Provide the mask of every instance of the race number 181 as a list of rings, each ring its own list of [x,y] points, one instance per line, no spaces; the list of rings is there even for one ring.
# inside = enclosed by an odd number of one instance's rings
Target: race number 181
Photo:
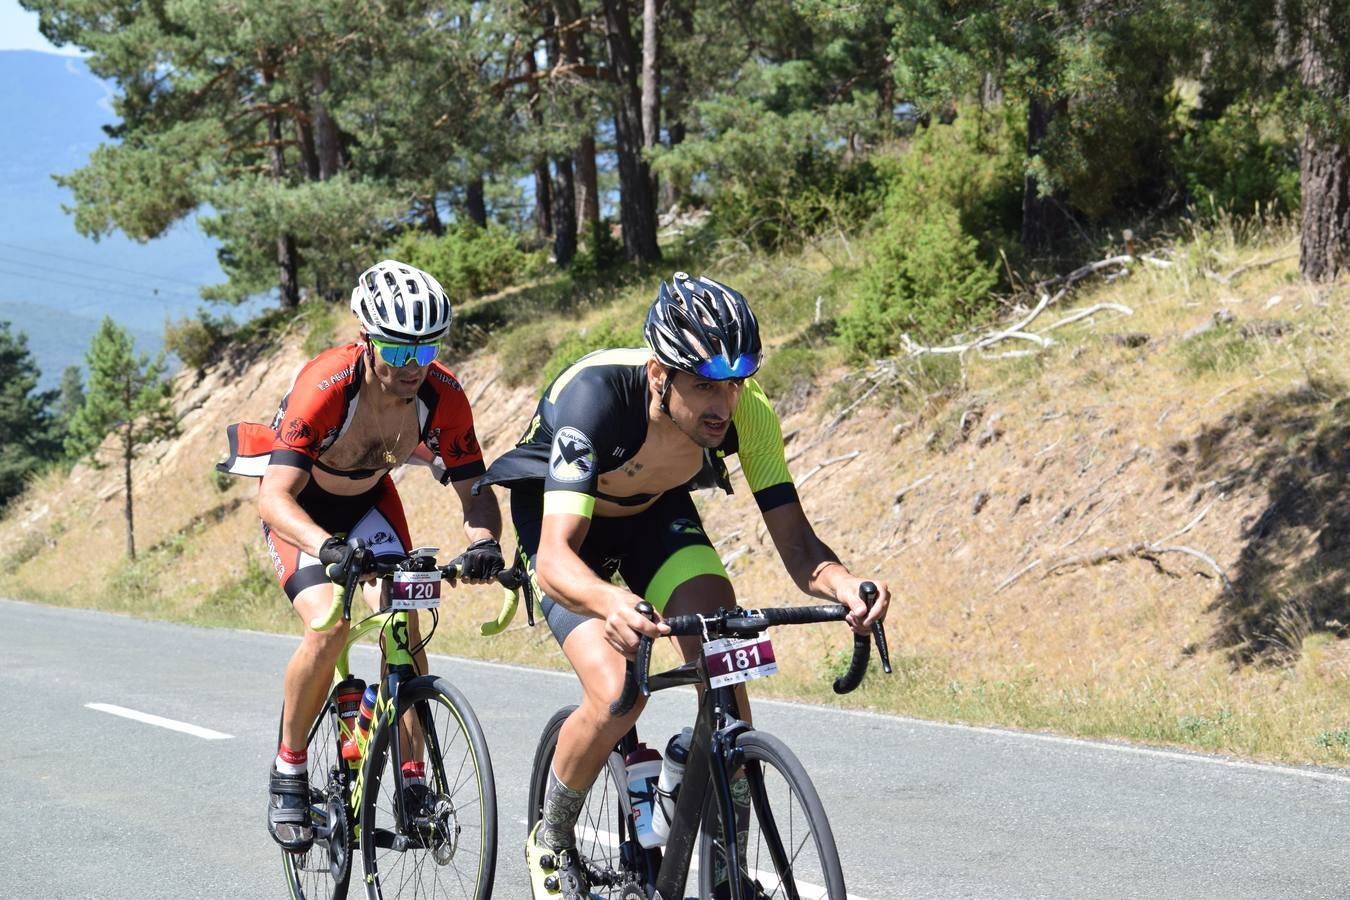
[[[709,641],[704,644],[705,663],[710,677],[710,685],[714,688],[769,676],[777,673],[778,669],[771,641],[767,635],[748,639],[722,639]]]

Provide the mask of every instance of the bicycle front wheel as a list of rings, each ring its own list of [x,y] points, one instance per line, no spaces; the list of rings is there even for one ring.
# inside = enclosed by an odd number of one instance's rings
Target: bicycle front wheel
[[[742,896],[756,900],[798,900],[846,900],[844,880],[833,835],[821,801],[802,764],[781,740],[760,731],[750,731],[738,737],[737,745],[743,753],[744,771],[752,798],[747,822],[736,823]],[[699,895],[704,898],[726,898],[731,896],[726,857],[726,843],[719,816],[714,811],[700,840]]]
[[[400,686],[396,726],[386,720],[373,733],[363,774],[359,823],[368,898],[490,898],[496,863],[497,816],[495,786],[486,741],[480,724],[466,698],[449,681],[433,676],[420,676]],[[391,736],[399,734],[398,757],[402,763],[423,762],[426,770],[426,789],[404,783],[403,774],[395,769]],[[409,727],[410,714],[416,718],[416,727]]]
[[[645,874],[651,855],[637,844],[631,818],[623,759],[616,749],[610,752],[607,762],[586,794],[575,828],[576,846],[589,886],[591,900],[623,900],[634,895],[648,879]],[[577,707],[571,706],[559,710],[548,722],[537,746],[531,773],[527,814],[527,836],[540,821],[551,768],[562,724]]]
[[[343,900],[347,896],[354,844],[349,799],[350,786],[349,769],[340,754],[340,737],[336,705],[332,695],[311,728],[307,742],[310,815],[315,831],[315,842],[304,854],[281,851],[291,900]]]

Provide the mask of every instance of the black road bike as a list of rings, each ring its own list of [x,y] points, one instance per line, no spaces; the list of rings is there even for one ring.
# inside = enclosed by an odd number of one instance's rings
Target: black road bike
[[[803,765],[783,741],[740,720],[733,685],[744,677],[726,678],[729,672],[749,673],[773,661],[766,641],[754,641],[772,626],[840,621],[847,615],[847,607],[828,605],[751,610],[735,608],[710,615],[675,616],[665,620],[673,635],[703,635],[706,644],[700,658],[663,673],[648,675],[652,641],[644,636],[628,669],[623,695],[610,706],[616,716],[630,710],[638,695],[689,684],[703,686],[692,740],[665,848],[645,849],[637,839],[624,759],[639,743],[635,726],[618,742],[585,799],[576,830],[578,853],[593,896],[614,900],[676,900],[683,897],[697,852],[697,897],[719,900],[846,900],[846,889],[833,834],[824,807]],[[557,710],[543,731],[533,760],[526,829],[538,823],[561,726],[575,706]],[[857,634],[850,669],[833,683],[836,694],[848,693],[860,684],[867,670],[871,641]],[[749,822],[737,822],[731,782],[743,770],[751,791]],[[878,622],[871,628],[884,672],[891,672],[884,630]],[[877,595],[875,585],[865,582],[860,593],[870,608]],[[641,603],[637,609],[654,620],[650,605]]]

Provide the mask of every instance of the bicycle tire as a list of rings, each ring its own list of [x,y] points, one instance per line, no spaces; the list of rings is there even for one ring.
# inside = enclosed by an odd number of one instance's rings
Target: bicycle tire
[[[401,773],[393,772],[390,736],[398,731],[386,722],[373,731],[364,769],[359,816],[362,858],[367,896],[372,900],[389,900],[398,896],[490,899],[495,873],[497,842],[496,792],[489,752],[481,725],[466,698],[448,680],[431,675],[414,678],[400,686],[395,722],[401,722],[406,711],[415,710],[425,735],[423,759],[427,764],[427,784],[433,796],[425,830],[400,830],[393,797],[404,786]]]
[[[645,865],[649,856],[637,847],[629,810],[625,769],[622,758],[615,749],[587,793],[576,826],[577,848],[582,867],[590,882],[590,898],[605,900],[620,900],[633,895],[624,893],[625,889],[641,888],[647,879],[634,865]],[[527,837],[540,820],[554,754],[562,724],[577,707],[569,706],[558,710],[547,723],[537,745],[531,772],[527,814]],[[620,849],[626,841],[630,844],[630,859],[625,859]]]
[[[344,900],[348,893],[355,839],[351,818],[349,769],[340,754],[340,735],[335,701],[331,693],[324,708],[311,727],[307,742],[311,808],[316,834],[315,844],[302,855],[281,850],[291,900]]]
[[[738,736],[737,747],[742,751],[746,776],[750,779],[753,803],[746,851],[741,861],[743,884],[752,885],[756,891],[748,895],[758,900],[779,900],[783,898],[846,900],[845,884],[834,838],[822,803],[803,765],[781,740],[764,732],[750,731]],[[699,843],[699,897],[718,898],[729,896],[729,886],[723,881],[719,888],[715,881],[725,852],[719,817],[712,811],[712,827],[705,827]],[[769,849],[775,835],[786,849],[786,866],[779,863]]]

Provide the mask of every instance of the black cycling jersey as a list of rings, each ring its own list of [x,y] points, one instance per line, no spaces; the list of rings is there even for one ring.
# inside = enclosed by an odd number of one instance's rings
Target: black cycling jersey
[[[545,496],[571,495],[581,501],[561,507],[589,516],[596,497],[623,505],[638,505],[652,499],[652,495],[614,497],[599,491],[599,477],[636,456],[647,437],[649,392],[646,365],[652,351],[643,348],[600,350],[583,357],[559,375],[545,390],[530,424],[515,448],[496,460],[474,487],[475,493],[485,484],[500,484],[508,488],[542,480]],[[765,511],[798,499],[785,461],[781,425],[760,386],[748,378],[723,444],[715,450],[704,450],[704,467],[684,488],[720,487],[732,493],[725,457],[735,452],[760,509]]]

